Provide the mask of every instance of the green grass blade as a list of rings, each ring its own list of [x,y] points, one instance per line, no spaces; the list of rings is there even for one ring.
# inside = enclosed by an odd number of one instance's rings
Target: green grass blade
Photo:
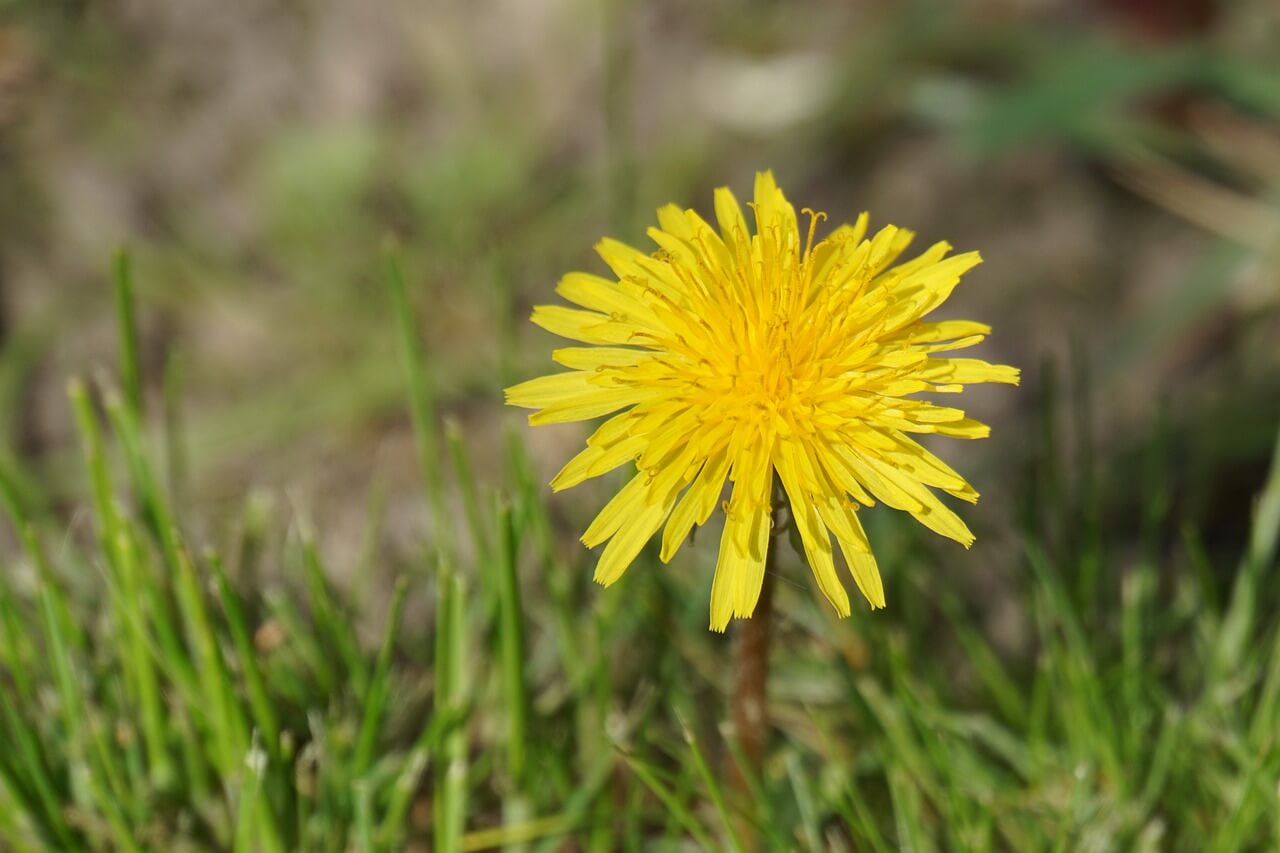
[[[353,781],[353,789],[355,812],[355,849],[364,853],[373,853],[376,849],[374,842],[372,811],[372,788],[368,779],[358,778]]]
[[[116,845],[125,850],[135,851],[139,849],[127,826],[119,804],[131,802],[121,769],[115,762],[117,754],[108,748],[97,722],[90,717],[88,705],[81,690],[70,654],[65,615],[66,605],[47,568],[43,569],[39,604],[50,660],[62,708],[62,715],[71,747],[72,760],[79,762],[87,776],[88,785],[96,805],[106,818]],[[44,564],[43,555],[36,557],[39,564]],[[34,534],[28,533],[29,540],[34,542]]]
[[[165,716],[159,680],[146,627],[147,619],[144,604],[142,568],[134,537],[128,529],[122,526],[115,536],[115,560],[120,576],[118,591],[111,597],[120,599],[116,608],[122,615],[123,641],[127,664],[126,675],[136,691],[152,780],[157,787],[164,788],[170,783],[174,772],[169,756],[164,722]]]
[[[201,702],[195,706],[208,718],[213,733],[215,764],[225,778],[237,771],[250,747],[250,733],[238,699],[234,694],[218,640],[201,589],[194,564],[185,553],[180,553],[175,581],[178,603],[188,640],[196,661],[201,689]]]
[[[808,849],[816,851],[821,849],[821,832],[815,804],[816,797],[806,773],[796,753],[787,753],[785,761],[788,776],[800,816],[800,824]]]
[[[266,743],[266,750],[271,760],[276,763],[283,763],[280,741],[280,724],[259,663],[239,597],[232,589],[217,555],[210,553],[205,558],[211,570],[228,629],[244,680],[254,724]]]
[[[445,432],[451,459],[464,513],[472,539],[475,563],[479,566],[487,566],[491,558],[492,547],[478,493],[474,474],[459,424],[453,418],[445,421]]]
[[[462,579],[443,565],[438,575],[440,579],[436,620],[435,674],[436,682],[435,711],[437,715],[456,713],[465,703],[465,595]],[[448,734],[443,745],[442,760],[436,765],[435,822],[435,849],[443,853],[456,853],[460,848],[467,805],[467,737],[465,729],[459,726]]]
[[[408,589],[407,577],[397,579],[393,593],[383,641],[364,704],[363,717],[351,769],[355,781],[361,781],[371,766],[379,732],[390,691],[390,672],[393,649],[400,626]]]
[[[135,303],[130,257],[126,249],[122,248],[116,252],[113,265],[115,305],[119,338],[119,370],[126,400],[134,413],[140,416],[143,409],[142,385]]]
[[[1258,500],[1247,552],[1236,579],[1227,613],[1221,627],[1213,659],[1214,669],[1212,675],[1215,680],[1223,679],[1235,672],[1245,654],[1255,621],[1259,595],[1258,590],[1262,577],[1271,566],[1275,553],[1277,538],[1280,534],[1280,436],[1278,436],[1267,481]]]
[[[341,611],[334,597],[328,576],[321,562],[314,536],[307,524],[300,524],[302,559],[309,604],[319,641],[331,645],[344,666],[351,689],[362,702],[366,698],[369,685],[369,673],[349,618]]]
[[[524,779],[526,757],[528,701],[525,673],[528,652],[525,646],[524,619],[518,573],[519,541],[512,512],[507,506],[500,509],[499,524],[501,538],[498,580],[500,609],[499,635],[507,725],[507,773],[518,790]]]
[[[403,837],[407,817],[422,777],[429,765],[429,750],[424,746],[416,746],[405,760],[402,768],[393,784],[377,835],[378,840],[384,847],[395,848],[403,846]]]
[[[390,250],[385,257],[384,277],[391,294],[399,332],[401,359],[408,387],[411,416],[423,479],[431,509],[435,538],[442,553],[452,553],[451,528],[446,507],[444,483],[439,463],[439,441],[435,400],[426,365],[426,355],[418,330],[417,321],[409,301],[402,268],[398,256]]]
[[[694,767],[703,784],[722,823],[722,827],[730,848],[740,853],[744,848],[727,806],[723,790],[708,765],[696,738],[682,717],[679,721],[683,736],[690,752]]]
[[[697,819],[681,800],[664,784],[660,781],[652,768],[641,760],[625,753],[620,753],[629,768],[658,799],[668,812],[689,834],[701,850],[713,850],[721,848],[710,837]]]

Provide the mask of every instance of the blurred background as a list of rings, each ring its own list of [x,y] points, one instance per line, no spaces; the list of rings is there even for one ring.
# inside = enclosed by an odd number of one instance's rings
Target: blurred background
[[[565,270],[604,270],[590,246],[606,233],[643,246],[654,208],[671,200],[707,213],[716,185],[748,196],[753,171],[771,167],[794,202],[849,221],[859,212],[918,231],[923,246],[941,238],[987,259],[944,310],[996,327],[985,356],[1024,367],[1024,391],[978,389],[967,405],[996,427],[997,442],[947,449],[997,503],[1012,482],[1010,471],[983,472],[985,453],[1009,466],[1029,446],[1042,372],[1087,371],[1094,404],[1089,417],[1110,477],[1132,485],[1140,463],[1131,452],[1162,422],[1177,456],[1176,512],[1197,519],[1217,512],[1213,531],[1241,522],[1265,466],[1280,409],[1277,251],[1280,181],[1280,14],[1270,2],[919,2],[717,3],[537,2],[361,4],[235,0],[211,16],[200,2],[6,2],[0,35],[0,292],[3,298],[3,443],[57,497],[59,455],[69,444],[63,380],[113,352],[110,254],[125,245],[134,255],[148,374],[157,386],[176,357],[187,428],[185,486],[198,503],[237,500],[247,485],[295,489],[338,539],[359,527],[371,478],[384,477],[400,508],[415,499],[399,373],[379,276],[381,247],[390,237],[401,246],[443,408],[480,447],[500,438],[502,382],[546,371],[553,340],[525,320]],[[584,433],[573,427],[531,435],[543,473],[554,473]]]
[[[98,378],[116,358],[110,259],[121,246],[132,254],[148,419],[164,452],[166,481],[197,541],[235,542],[250,508],[273,519],[281,543],[295,511],[312,519],[336,583],[357,601],[362,635],[376,641],[392,580],[433,535],[417,466],[392,309],[381,276],[384,247],[400,252],[440,414],[461,431],[484,502],[503,490],[510,433],[522,442],[540,485],[570,457],[587,432],[579,425],[531,430],[500,402],[503,385],[549,371],[553,339],[526,321],[565,270],[605,271],[590,246],[606,233],[642,246],[656,207],[671,200],[707,214],[717,185],[749,197],[753,172],[771,167],[792,201],[849,222],[860,212],[985,256],[942,312],[994,326],[982,357],[1023,367],[1023,387],[970,390],[964,408],[994,427],[990,441],[933,445],[985,495],[969,517],[979,540],[969,553],[922,535],[881,507],[867,513],[892,590],[879,630],[909,634],[943,695],[979,708],[984,700],[955,643],[927,629],[936,594],[1028,685],[1040,645],[1024,543],[1031,537],[1053,558],[1086,627],[1105,633],[1118,617],[1093,605],[1123,598],[1134,565],[1152,567],[1151,601],[1173,600],[1190,577],[1184,617],[1229,599],[1280,425],[1280,7],[1270,0],[968,0],[961,2],[523,0],[345,3],[332,0],[0,0],[0,449],[33,504],[83,534],[86,485],[64,387],[69,374]],[[613,590],[594,589],[576,536],[615,484],[607,482],[546,499],[559,562],[584,613],[615,614],[619,598],[661,603],[689,633],[703,631],[715,535],[665,569],[641,563]],[[783,635],[821,621],[799,561],[788,558]],[[525,560],[531,643],[554,642],[539,598],[548,566]],[[855,624],[839,643],[853,672],[875,671],[877,642]],[[659,658],[615,652],[617,688],[663,674]],[[729,642],[698,636],[683,654],[705,678]],[[793,670],[797,702],[827,702]],[[410,601],[411,621],[428,632],[431,608]],[[451,484],[447,501],[461,520],[461,498]]]

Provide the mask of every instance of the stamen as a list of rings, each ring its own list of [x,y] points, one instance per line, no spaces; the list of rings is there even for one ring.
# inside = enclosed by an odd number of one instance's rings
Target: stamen
[[[802,263],[807,261],[811,252],[818,222],[828,220],[826,212],[816,211],[807,207],[802,209],[802,214],[808,215],[810,219],[808,234],[802,259]]]

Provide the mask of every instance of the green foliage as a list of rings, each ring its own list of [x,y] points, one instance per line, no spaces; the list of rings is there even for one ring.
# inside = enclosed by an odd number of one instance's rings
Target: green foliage
[[[7,330],[0,362],[0,498],[14,533],[0,563],[0,850],[730,849],[749,828],[768,849],[1268,850],[1280,848],[1280,447],[1247,532],[1180,527],[1171,482],[1184,467],[1255,463],[1272,440],[1275,370],[1225,345],[1201,385],[1224,387],[1179,444],[1154,414],[1105,452],[1091,445],[1087,394],[1056,391],[1047,376],[1038,435],[1032,418],[1017,420],[1035,447],[1020,458],[1020,436],[997,432],[1015,530],[985,530],[965,566],[991,560],[989,577],[952,571],[956,555],[870,512],[890,609],[833,621],[794,556],[783,557],[766,764],[741,801],[725,782],[741,751],[723,728],[730,640],[704,630],[714,534],[665,567],[648,553],[614,589],[592,585],[571,498],[552,500],[515,419],[479,442],[449,416],[533,371],[516,343],[528,302],[543,299],[561,268],[592,264],[587,246],[604,230],[640,239],[637,211],[776,164],[834,206],[873,200],[884,162],[902,173],[955,160],[895,157],[921,143],[979,158],[998,181],[957,185],[944,180],[927,197],[943,213],[923,230],[986,212],[992,269],[1014,267],[1022,294],[1006,293],[1009,320],[1044,295],[1042,272],[1054,263],[1019,220],[1025,201],[999,166],[1033,150],[1099,167],[1096,184],[1114,203],[1083,207],[1037,174],[1011,181],[1098,226],[1116,265],[1087,272],[1106,309],[1134,301],[1085,344],[1097,350],[1098,385],[1183,354],[1176,343],[1208,317],[1253,311],[1267,335],[1273,301],[1239,307],[1238,276],[1261,262],[1255,247],[1233,236],[1192,247],[1154,299],[1134,299],[1145,260],[1130,247],[1164,215],[1142,208],[1109,178],[1135,165],[1182,163],[1275,210],[1275,177],[1258,179],[1159,108],[1188,95],[1201,114],[1232,108],[1261,121],[1280,116],[1280,79],[1267,41],[1253,58],[1232,49],[1251,13],[1201,43],[1135,49],[1099,31],[1031,18],[1015,25],[954,3],[914,2],[860,17],[844,38],[821,39],[788,4],[757,5],[653,22],[622,2],[580,17],[602,50],[583,53],[598,94],[570,77],[553,113],[517,84],[478,88],[480,58],[466,53],[460,75],[424,73],[427,102],[332,124],[285,112],[238,149],[255,236],[230,235],[180,180],[134,223],[135,265],[122,253],[114,267],[119,362],[116,379],[75,380],[62,421],[74,424],[82,457],[65,459],[55,447],[28,469],[20,448],[33,379],[110,312],[60,276],[85,261],[61,238],[32,303]],[[320,425],[369,438],[388,416],[409,414],[426,502],[425,532],[398,558],[378,548],[387,499],[374,485],[365,544],[353,565],[330,565],[303,517],[287,523],[264,511],[260,494],[244,495],[233,547],[208,548],[236,511],[217,514],[195,487],[232,462],[293,444]],[[766,55],[831,43],[835,82],[826,112],[771,138],[742,139],[693,114],[662,113],[634,27],[679,18],[714,34],[680,49]],[[72,97],[73,128],[96,141],[79,166],[106,163],[126,185],[152,173],[151,155],[172,127],[132,106],[153,71],[109,12],[85,17],[80,2],[0,2],[52,46],[35,103]],[[218,358],[168,359],[162,384],[140,345],[135,295],[155,303],[172,330],[240,330],[243,314],[269,330],[254,339],[253,373],[217,372]],[[28,258],[34,192],[18,193],[4,248]],[[401,235],[406,276],[397,254],[370,276],[368,253],[386,231]],[[163,103],[160,113],[200,117],[197,92]],[[51,145],[50,169],[80,174],[67,144]],[[217,402],[181,410],[182,390],[202,388]],[[39,146],[57,131],[57,108],[34,125]],[[144,393],[164,385],[163,412],[144,412]],[[1214,501],[1190,475],[1188,503]]]
[[[286,547],[284,588],[274,592],[243,582],[251,566],[228,572],[218,553],[193,546],[188,521],[160,485],[138,395],[74,381],[69,391],[90,488],[93,534],[71,547],[53,519],[30,509],[9,472],[0,475],[0,495],[25,552],[0,578],[0,837],[10,849],[400,849],[414,842],[436,850],[555,849],[568,836],[593,849],[642,848],[661,839],[735,848],[746,825],[771,847],[813,849],[1268,849],[1280,843],[1275,800],[1280,771],[1280,623],[1272,594],[1280,516],[1280,447],[1258,505],[1248,549],[1228,590],[1217,590],[1214,572],[1169,571],[1177,556],[1158,547],[1128,559],[1107,552],[1095,526],[1104,496],[1085,467],[1065,474],[1052,408],[1031,471],[1038,495],[1024,519],[1020,548],[1036,655],[1022,662],[996,647],[914,540],[887,536],[891,611],[837,622],[810,591],[783,586],[771,710],[775,734],[764,772],[743,802],[722,783],[739,750],[719,727],[726,643],[704,630],[705,589],[646,562],[618,589],[588,592],[559,555],[545,497],[516,436],[500,501],[482,500],[458,429],[449,429],[448,444],[470,537],[435,538],[395,586],[376,648],[364,645],[304,523]],[[450,524],[433,404],[412,309],[394,258],[386,276],[398,320],[434,522]],[[137,377],[132,292],[120,263],[121,375]],[[403,620],[409,605],[435,597],[428,632]],[[1156,486],[1148,518],[1157,532],[1168,504]],[[1191,559],[1207,559],[1187,537]]]

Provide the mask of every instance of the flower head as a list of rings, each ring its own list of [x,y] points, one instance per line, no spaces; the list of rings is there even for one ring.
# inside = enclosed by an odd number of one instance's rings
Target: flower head
[[[977,345],[991,329],[980,322],[923,319],[945,301],[963,274],[981,261],[976,251],[948,257],[950,246],[940,242],[913,259],[894,265],[914,234],[890,225],[868,238],[866,213],[815,244],[816,227],[826,215],[809,211],[806,232],[769,171],[755,181],[754,235],[732,193],[724,187],[714,193],[718,232],[695,212],[668,205],[658,211],[659,227],[647,231],[659,249],[650,255],[608,238],[595,247],[618,280],[571,272],[560,281],[556,292],[579,307],[537,306],[531,320],[556,335],[593,346],[556,349],[552,358],[570,370],[507,388],[507,403],[533,409],[531,425],[586,420],[612,414],[550,483],[557,492],[634,461],[637,472],[600,512],[581,539],[589,548],[605,543],[594,578],[606,586],[618,580],[653,535],[662,529],[661,559],[668,562],[695,526],[705,524],[722,504],[725,520],[711,594],[711,628],[722,632],[732,617],[750,617],[760,594],[770,533],[775,474],[783,489],[819,587],[842,617],[850,612],[850,600],[836,571],[832,533],[858,587],[874,609],[885,606],[881,577],[857,511],[879,500],[968,547],[975,537],[930,488],[974,503],[979,495],[964,478],[910,437],[922,433],[982,439],[990,430],[958,409],[910,397],[917,392],[958,392],[970,382],[1018,383],[1018,369],[938,354]],[[728,480],[731,497],[720,503]]]

